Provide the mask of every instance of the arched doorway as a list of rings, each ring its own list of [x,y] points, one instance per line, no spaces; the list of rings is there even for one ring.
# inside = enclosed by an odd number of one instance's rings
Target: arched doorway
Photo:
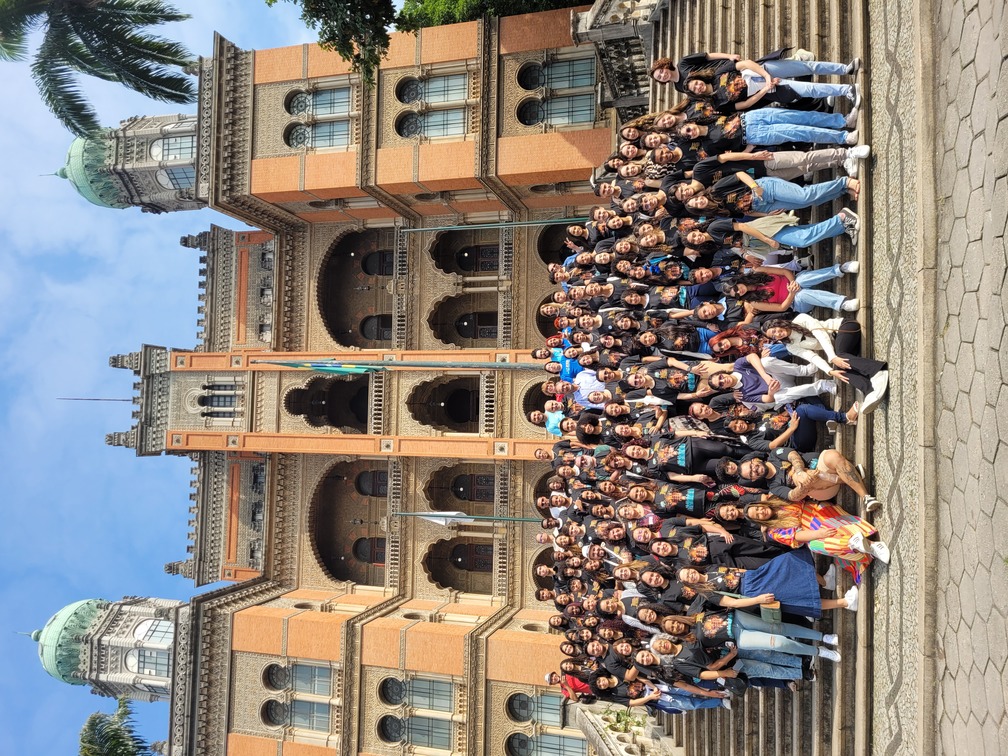
[[[446,273],[468,276],[481,276],[492,275],[500,270],[500,252],[499,233],[494,230],[456,230],[439,233],[430,249],[429,253],[436,267]]]
[[[542,391],[542,384],[537,382],[528,386],[524,391],[522,395],[522,417],[528,422],[529,414],[534,411],[544,411],[546,402],[549,398]]]
[[[564,243],[566,236],[567,223],[559,223],[545,227],[541,230],[537,245],[537,251],[541,260],[546,264],[553,263],[562,263],[571,253]]]
[[[469,537],[458,537],[448,540],[440,540],[431,545],[423,559],[422,566],[432,581],[440,588],[452,588],[463,592],[492,594],[493,557],[494,551],[492,540]]]
[[[424,382],[415,387],[407,399],[407,407],[414,418],[423,424],[450,432],[479,433],[480,399],[480,380],[477,376],[444,377]]]
[[[470,514],[490,514],[495,496],[496,482],[494,465],[468,463],[443,467],[433,473],[424,486],[424,493],[432,508],[441,511],[464,511]]]
[[[363,375],[350,378],[340,377],[327,378],[321,377],[312,378],[303,388],[291,389],[284,398],[284,409],[292,415],[302,416],[308,424],[316,428],[327,427],[341,428],[350,433],[368,433],[368,404],[370,385],[369,376]]]
[[[387,509],[384,498],[378,498],[376,484],[387,480],[387,467],[374,461],[340,462],[329,468],[317,486],[309,505],[308,526],[314,554],[328,576],[337,581],[351,581],[361,584],[380,586],[385,584],[385,540],[380,523]]]
[[[324,260],[319,274],[317,294],[319,307],[325,327],[332,338],[341,344],[366,348],[380,348],[389,345],[392,339],[391,316],[393,305],[392,295],[381,278],[391,275],[394,259],[391,251],[394,245],[394,231],[387,229],[368,229],[344,235],[331,246]]]
[[[457,345],[464,348],[492,347],[497,345],[498,329],[497,295],[493,292],[480,292],[447,297],[436,304],[428,317],[428,323],[435,336],[443,342]]]

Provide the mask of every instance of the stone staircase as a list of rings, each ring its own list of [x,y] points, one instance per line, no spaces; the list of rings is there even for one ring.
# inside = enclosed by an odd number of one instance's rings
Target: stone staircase
[[[733,754],[740,756],[846,756],[868,752],[869,735],[864,714],[870,683],[870,594],[862,589],[863,608],[857,619],[848,611],[831,612],[820,623],[821,630],[840,634],[842,663],[816,662],[817,681],[804,684],[796,695],[786,690],[752,690],[734,702],[732,711],[718,709],[677,716],[662,715],[665,732],[690,756]],[[847,61],[859,54],[866,64],[866,12],[860,1],[836,0],[664,0],[652,14],[652,59],[669,56],[675,60],[695,51],[738,53],[744,58],[754,58],[784,46],[803,47],[822,60]],[[869,470],[865,423],[861,423],[857,443],[853,430],[839,432],[834,443],[845,455],[858,458]],[[839,281],[839,290],[851,296],[864,296],[871,271],[864,228],[859,246],[862,271],[856,282],[849,276]],[[854,258],[848,239],[841,237],[820,244],[814,252],[818,267]],[[671,87],[651,83],[650,108],[654,113],[672,106],[681,95]],[[863,192],[856,208],[867,228],[870,162],[862,163]],[[838,201],[834,207],[823,206],[803,215],[813,222],[827,218],[845,204]],[[838,582],[838,596],[852,584],[845,573]],[[853,513],[859,509],[851,496],[839,503]],[[847,388],[839,404],[846,408],[854,398]],[[861,127],[865,135],[867,102],[862,106]],[[857,83],[867,84],[864,74]]]

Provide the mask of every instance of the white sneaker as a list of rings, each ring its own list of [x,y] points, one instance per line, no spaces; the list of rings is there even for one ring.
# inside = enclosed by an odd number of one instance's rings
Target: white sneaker
[[[858,607],[859,594],[859,590],[857,586],[853,586],[845,593],[844,597],[847,602],[846,609],[853,612],[856,612]]]
[[[840,212],[841,218],[845,233],[851,239],[852,246],[856,248],[859,240],[859,232],[861,228],[861,220],[857,213],[847,207],[843,207]],[[859,165],[855,159],[854,166]],[[851,175],[856,178],[855,174]]]
[[[874,410],[885,395],[887,390],[889,377],[888,370],[884,370],[877,373],[871,378],[872,390],[864,398],[862,405],[861,414],[865,414]]]
[[[731,704],[731,700],[728,698],[722,698],[720,702],[720,706],[730,711],[732,707]]]
[[[862,96],[861,88],[856,84],[850,86],[851,88],[847,98],[852,102],[852,108],[857,109],[861,106]]]
[[[864,553],[869,553],[864,544],[863,534],[859,532],[851,536],[848,541],[848,550]]]
[[[847,133],[845,140],[845,144],[848,146],[853,146],[858,145],[860,136],[858,129],[854,129]]]
[[[840,310],[844,312],[856,312],[860,307],[860,302],[858,298],[850,298],[845,301],[841,304]]]
[[[873,557],[885,564],[889,564],[890,560],[890,551],[887,545],[881,541],[875,541],[870,543],[870,552]]]
[[[845,273],[855,274],[859,273],[860,269],[860,265],[858,261],[849,261],[841,264],[841,272]]]
[[[836,650],[823,647],[818,647],[818,654],[820,657],[836,663],[840,662],[841,658],[840,653]]]
[[[837,570],[835,564],[832,564],[823,576],[824,582],[824,588],[829,591],[834,591],[836,587]]]
[[[863,498],[863,505],[866,513],[870,513],[879,509],[882,505],[880,501],[877,498],[870,494],[866,494]]]
[[[847,115],[845,118],[845,124],[846,128],[851,129],[855,129],[857,124],[859,115],[859,109],[853,108]]]
[[[848,156],[843,160],[843,168],[849,177],[858,178],[859,174],[860,165],[859,161],[855,158]]]
[[[837,634],[823,634],[822,643],[829,645],[836,646],[839,644],[839,639]]]
[[[826,393],[832,396],[836,396],[838,388],[836,380],[823,379],[816,382],[817,393]]]
[[[870,145],[858,145],[849,148],[847,151],[847,156],[852,157],[858,160],[864,160],[870,157],[871,151]]]

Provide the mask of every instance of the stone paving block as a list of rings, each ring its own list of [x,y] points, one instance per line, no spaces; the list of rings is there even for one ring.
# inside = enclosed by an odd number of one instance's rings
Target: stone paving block
[[[976,50],[976,42],[980,27],[979,13],[974,9],[966,15],[963,24],[959,47],[959,56],[964,67],[974,58]]]
[[[987,710],[990,716],[990,720],[996,724],[1000,722],[1005,715],[1004,680],[998,668],[992,664],[988,664],[984,674],[984,684]],[[999,628],[992,628],[992,635],[995,630],[1003,633],[1004,627]]]
[[[988,754],[994,754],[1003,753],[1005,749],[1005,744],[1000,742],[996,723],[989,719],[982,726],[983,753]]]
[[[963,295],[958,322],[959,335],[962,341],[972,343],[977,326],[979,315],[979,307],[977,299],[976,288],[978,288],[978,279],[973,289],[969,289],[970,284],[967,284],[968,291]],[[968,280],[969,276],[966,273],[964,268],[964,281]]]
[[[968,391],[976,372],[976,365],[974,359],[974,353],[972,344],[968,343],[963,343],[960,347],[956,365],[958,380],[961,391]],[[963,432],[963,426],[959,424],[960,431]]]

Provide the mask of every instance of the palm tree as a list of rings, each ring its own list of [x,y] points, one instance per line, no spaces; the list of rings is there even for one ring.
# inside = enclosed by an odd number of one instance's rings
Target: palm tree
[[[135,733],[131,715],[130,702],[124,698],[119,698],[117,711],[112,715],[97,711],[88,718],[80,734],[80,756],[149,756],[151,750],[147,743]]]
[[[99,129],[98,116],[79,88],[75,73],[81,73],[109,81],[116,81],[142,94],[165,102],[186,103],[195,100],[195,89],[190,78],[173,68],[186,66],[193,57],[181,44],[141,32],[143,27],[184,20],[189,16],[158,0],[0,0],[0,60],[26,60],[29,56],[28,36],[36,29],[45,30],[32,62],[32,75],[46,104],[56,117],[75,135],[84,136]]]

